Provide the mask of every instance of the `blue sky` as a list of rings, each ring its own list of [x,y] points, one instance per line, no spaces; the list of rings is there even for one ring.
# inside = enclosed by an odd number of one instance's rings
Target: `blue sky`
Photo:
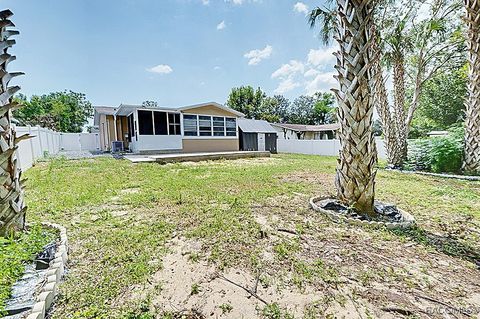
[[[323,46],[316,33],[307,26],[306,11],[324,1],[250,0],[0,0],[3,8],[9,8],[15,13],[13,20],[21,34],[16,39],[18,44],[11,50],[18,60],[10,65],[10,71],[23,71],[27,75],[16,81],[27,96],[67,89],[84,93],[94,105],[117,105],[121,103],[138,104],[145,100],[153,100],[164,106],[179,106],[211,101],[224,103],[232,87],[243,85],[259,86],[269,94],[281,93],[290,99],[302,94],[328,90],[335,83],[332,77],[334,60],[331,54],[333,48]]]

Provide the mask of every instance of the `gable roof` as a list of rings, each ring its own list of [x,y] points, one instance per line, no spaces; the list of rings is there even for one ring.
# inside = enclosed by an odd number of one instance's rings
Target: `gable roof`
[[[178,108],[177,109],[177,110],[182,111],[207,106],[213,106],[223,110],[231,113],[239,117],[243,117],[246,116],[242,113],[231,108],[225,106],[216,102],[207,102],[205,103],[197,104],[193,105],[185,106]]]
[[[237,121],[239,127],[243,132],[248,133],[277,133],[277,132],[267,121],[261,120],[255,120],[251,119],[239,118]]]
[[[310,125],[279,123],[272,123],[271,125],[273,126],[291,130],[298,132],[315,132],[334,131],[339,129],[341,124],[337,123],[318,125]]]

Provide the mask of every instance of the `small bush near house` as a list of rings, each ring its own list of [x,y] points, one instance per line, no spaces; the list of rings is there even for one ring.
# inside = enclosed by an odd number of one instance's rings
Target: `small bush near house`
[[[409,169],[416,170],[429,171],[437,173],[447,172],[452,173],[457,173],[461,171],[461,168],[463,156],[463,129],[459,128],[456,128],[449,131],[449,135],[444,137],[437,137],[426,139],[421,139],[411,143],[409,149],[408,162],[406,166]]]

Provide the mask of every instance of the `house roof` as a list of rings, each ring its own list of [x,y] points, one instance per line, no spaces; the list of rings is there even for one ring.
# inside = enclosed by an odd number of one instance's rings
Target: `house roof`
[[[267,121],[261,120],[255,120],[251,119],[239,118],[237,121],[239,127],[243,132],[248,133],[276,133],[276,131]]]
[[[147,110],[156,110],[160,111],[173,112],[178,111],[174,108],[166,107],[148,107],[141,105],[140,105],[121,104],[118,109],[115,115],[120,116],[127,116],[129,115],[136,110],[144,109]]]
[[[94,125],[97,126],[99,125],[99,115],[102,114],[108,115],[112,115],[117,111],[117,107],[105,106],[94,106]]]
[[[214,102],[207,102],[205,103],[197,104],[193,105],[185,106],[178,108],[177,109],[177,110],[182,111],[201,107],[208,106],[212,105],[216,107],[231,113],[239,117],[243,117],[246,116],[242,113],[231,108],[225,106],[221,104]]]
[[[243,117],[245,115],[242,113],[237,111],[215,102],[208,102],[194,105],[179,107],[180,108],[161,106],[163,107],[146,107],[142,105],[122,104],[118,107],[104,106],[94,106],[94,125],[97,126],[99,125],[99,115],[102,114],[108,115],[127,116],[134,111],[139,109],[152,110],[156,110],[170,112],[177,112],[211,105],[231,113],[239,117]]]
[[[291,130],[299,132],[315,132],[334,131],[339,129],[341,124],[337,123],[318,125],[306,125],[298,124],[276,123],[272,123],[271,125],[273,126]]]

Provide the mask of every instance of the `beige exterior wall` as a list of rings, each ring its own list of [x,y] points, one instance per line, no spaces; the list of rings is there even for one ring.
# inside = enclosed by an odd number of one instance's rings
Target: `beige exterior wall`
[[[209,106],[205,106],[189,109],[184,111],[184,113],[189,114],[209,115],[218,116],[237,117],[237,115],[227,111],[214,106],[215,105],[207,105]]]
[[[114,119],[113,115],[100,114],[100,119],[99,132],[101,151],[109,151],[111,148],[111,142],[115,140],[115,130]],[[118,140],[123,140],[125,148],[129,146],[124,134],[128,132],[128,123],[126,117],[117,117],[117,134]]]
[[[232,139],[210,138],[202,139],[183,139],[183,147],[182,151],[190,153],[191,152],[205,152],[238,151],[239,149],[239,142],[238,138]]]

